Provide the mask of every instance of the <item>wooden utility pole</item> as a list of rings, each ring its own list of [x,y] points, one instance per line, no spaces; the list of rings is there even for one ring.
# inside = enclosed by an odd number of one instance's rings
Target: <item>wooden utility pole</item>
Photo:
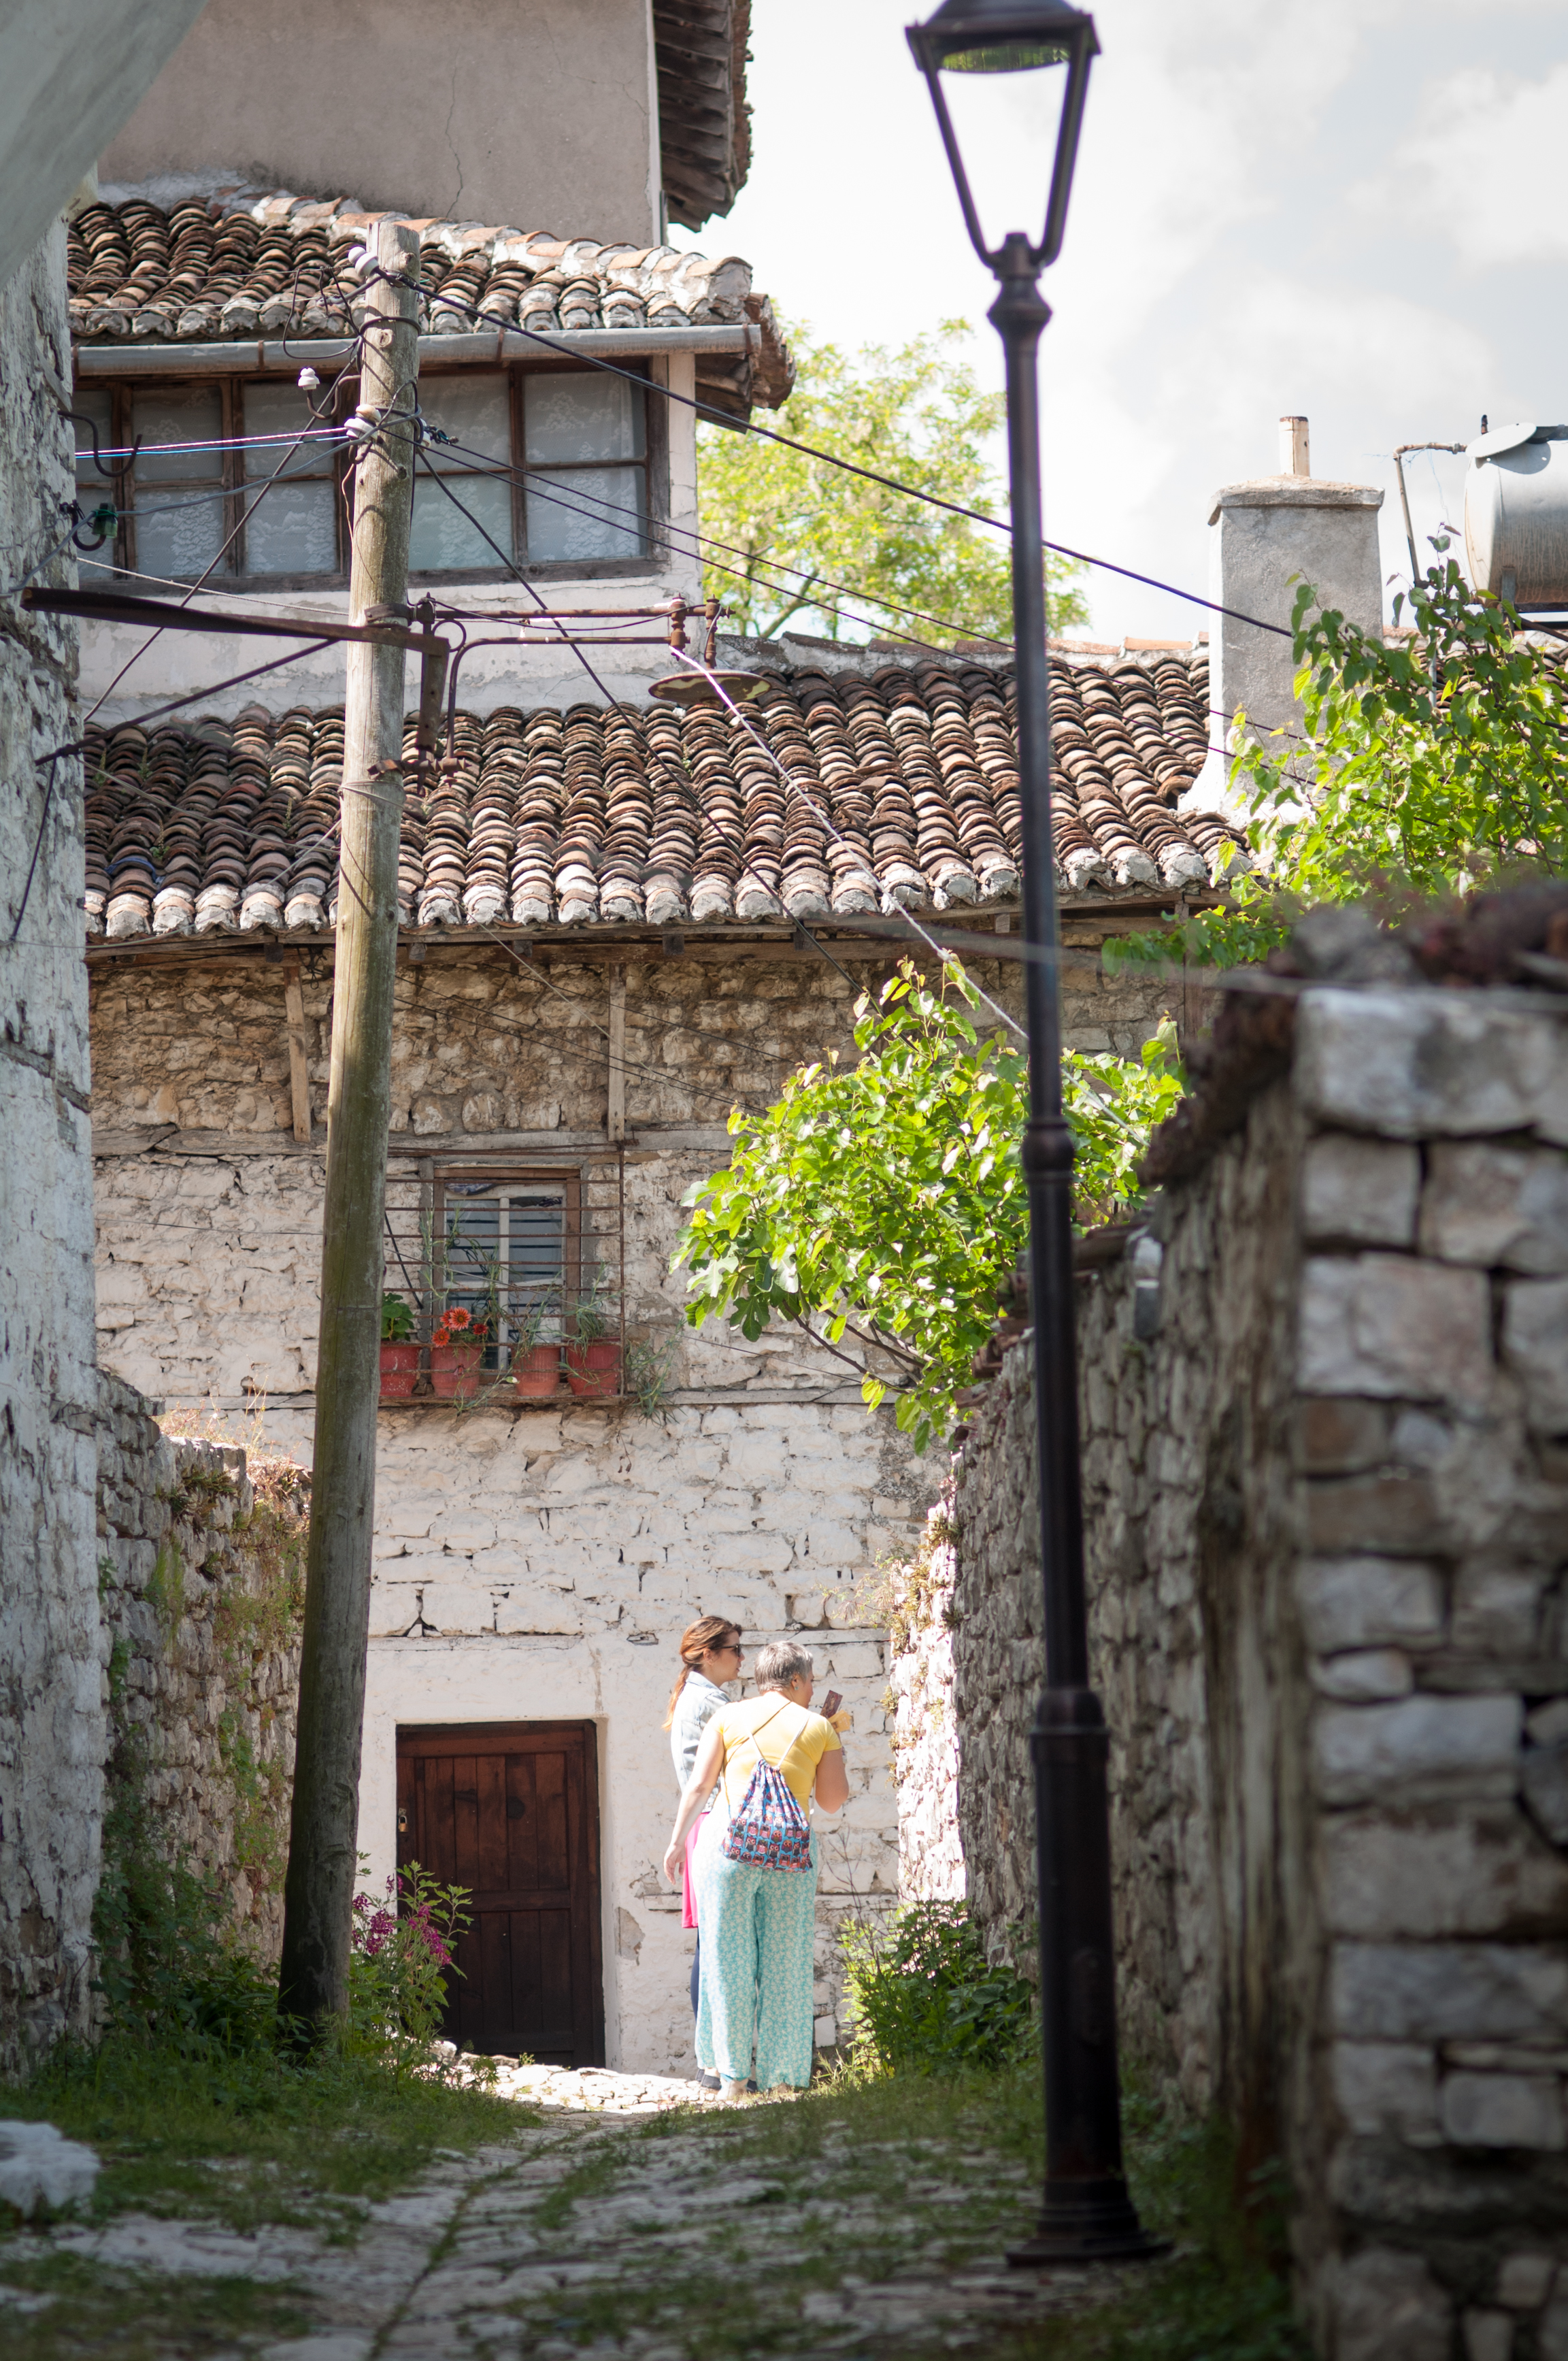
[[[346,2009],[371,1566],[392,1009],[397,943],[405,648],[353,644],[348,654],[314,1444],[302,1659],[279,2007],[318,2039]],[[405,609],[413,478],[419,245],[417,231],[387,221],[378,225],[372,258],[383,274],[367,288],[360,410],[378,428],[355,464],[350,621],[362,623],[378,609]]]

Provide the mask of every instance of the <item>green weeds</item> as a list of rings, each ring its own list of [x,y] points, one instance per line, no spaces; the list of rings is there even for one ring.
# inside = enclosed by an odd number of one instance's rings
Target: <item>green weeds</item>
[[[71,2254],[11,2258],[0,2246],[0,2290],[17,2290],[9,2300],[0,2295],[0,2353],[26,2354],[28,2361],[78,2361],[82,2355],[112,2351],[117,2361],[205,2361],[206,2356],[230,2356],[263,2342],[306,2333],[312,2317],[293,2290],[280,2283],[261,2284],[247,2279],[106,2270]]]
[[[853,2061],[858,2073],[930,2073],[1001,2066],[1019,2055],[1031,2040],[1035,1991],[1011,1965],[988,1960],[981,1929],[963,1902],[938,1900],[912,1903],[899,1909],[885,1927],[850,1920],[840,1925],[839,1941],[846,1959],[854,2025]]]
[[[374,2061],[326,2052],[302,2064],[268,2041],[246,2047],[143,2041],[113,2033],[96,2048],[58,2052],[26,2086],[0,2090],[0,2114],[47,2121],[96,2149],[104,2167],[93,2206],[102,2215],[133,2207],[159,2214],[214,2217],[239,2230],[279,2222],[351,2234],[367,2206],[417,2180],[438,2153],[510,2145],[539,2117],[506,2101],[430,2079],[401,2077]]]

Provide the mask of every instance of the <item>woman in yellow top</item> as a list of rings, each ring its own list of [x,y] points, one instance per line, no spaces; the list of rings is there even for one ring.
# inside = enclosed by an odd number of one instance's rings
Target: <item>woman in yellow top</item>
[[[686,1833],[718,1782],[723,1795],[705,1820],[694,1853],[704,1952],[696,2045],[700,2069],[719,2075],[723,2100],[743,2097],[754,2060],[758,2090],[808,2084],[812,2067],[815,1903],[817,1876],[817,1839],[811,1837],[809,1870],[770,1868],[727,1857],[721,1843],[762,1761],[778,1771],[803,1810],[838,1811],[849,1798],[848,1780],[839,1735],[828,1720],[809,1709],[814,1686],[811,1653],[792,1641],[764,1646],[755,1661],[756,1697],[718,1711],[708,1723],[681,1802],[663,1866],[672,1885],[682,1862]]]

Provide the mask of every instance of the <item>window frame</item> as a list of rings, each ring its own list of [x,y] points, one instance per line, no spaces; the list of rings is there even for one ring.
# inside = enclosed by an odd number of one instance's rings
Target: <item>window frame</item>
[[[526,474],[526,389],[528,380],[584,372],[592,363],[565,357],[557,360],[499,363],[509,382],[513,544],[523,555],[513,564],[411,571],[410,584],[433,588],[458,583],[499,584],[518,578],[541,581],[640,577],[659,570],[668,554],[660,544],[660,529],[670,520],[668,412],[651,361],[630,364],[643,390],[643,456],[639,459],[549,462],[550,476],[614,467],[641,471],[644,489],[644,548],[625,557],[530,560],[527,555]],[[242,431],[245,390],[248,384],[288,385],[292,379],[289,369],[180,373],[171,354],[169,371],[123,377],[105,374],[76,381],[81,392],[107,392],[111,404],[110,448],[130,448],[132,405],[137,396],[216,386],[220,397],[223,438],[233,441]],[[212,577],[213,587],[239,594],[346,590],[349,576],[347,477],[351,455],[336,452],[332,476],[338,565],[333,573],[252,573],[238,566]],[[135,511],[139,498],[160,488],[130,484],[130,513],[120,519],[115,535],[91,561],[96,571],[135,576],[137,559]],[[245,475],[243,450],[220,454],[225,489],[223,538],[236,533],[255,479]],[[457,378],[495,375],[498,363],[436,364],[422,374],[421,388],[429,390]],[[346,375],[336,381],[334,410],[339,420],[348,414],[358,397],[358,378]],[[113,485],[93,473],[90,444],[85,456],[89,479],[112,497]],[[309,358],[309,346],[300,345],[299,358]],[[236,555],[246,556],[243,533]]]
[[[461,1198],[447,1197],[451,1182],[482,1183],[491,1191],[560,1191],[563,1208],[562,1242],[562,1308],[558,1337],[540,1340],[562,1346],[567,1340],[568,1301],[582,1291],[586,1244],[592,1239],[584,1224],[584,1177],[577,1165],[527,1165],[509,1159],[495,1165],[437,1162],[431,1180],[433,1269],[429,1301],[422,1308],[422,1341],[428,1341],[429,1333],[451,1302],[477,1291],[454,1284],[446,1247],[449,1206],[459,1208],[474,1199],[466,1189]],[[488,1338],[482,1365],[504,1378],[510,1368],[516,1342],[508,1337],[506,1365],[499,1361],[500,1337]]]

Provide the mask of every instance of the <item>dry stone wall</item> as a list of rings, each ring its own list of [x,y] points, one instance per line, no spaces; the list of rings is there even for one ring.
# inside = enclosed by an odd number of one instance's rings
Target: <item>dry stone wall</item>
[[[1212,2096],[1239,2122],[1245,2161],[1282,2154],[1291,2177],[1303,2301],[1329,2361],[1493,2361],[1568,2355],[1568,1012],[1519,994],[1315,988],[1300,997],[1289,1068],[1201,1170],[1165,1191],[1151,1235],[1118,1266],[1080,1283],[1080,1389],[1095,1673],[1111,1722],[1121,2001],[1125,2038],[1200,2103]],[[959,1824],[974,1906],[995,1933],[1033,1902],[1026,1731],[1040,1675],[1028,1356],[1014,1348],[973,1423],[957,1476],[953,1653]]]
[[[83,867],[80,763],[39,759],[71,740],[76,670],[75,626],[20,611],[10,593],[0,616],[0,1204],[5,1209],[0,1253],[0,2071],[89,2021],[90,1916],[96,1880],[102,1745],[93,1538],[93,1246],[85,979],[80,955]],[[73,496],[72,434],[62,414],[71,368],[66,323],[63,226],[57,226],[0,292],[0,544],[5,581],[75,585],[75,557],[60,548],[63,507]]]
[[[105,1700],[110,1728],[111,1851],[116,1800],[133,1805],[126,1824],[151,1822],[159,1849],[224,1891],[240,1938],[269,1965],[279,1955],[296,1718],[307,1478],[288,1462],[248,1463],[245,1449],[162,1434],[150,1403],[121,1381],[101,1379],[98,1510]]]

